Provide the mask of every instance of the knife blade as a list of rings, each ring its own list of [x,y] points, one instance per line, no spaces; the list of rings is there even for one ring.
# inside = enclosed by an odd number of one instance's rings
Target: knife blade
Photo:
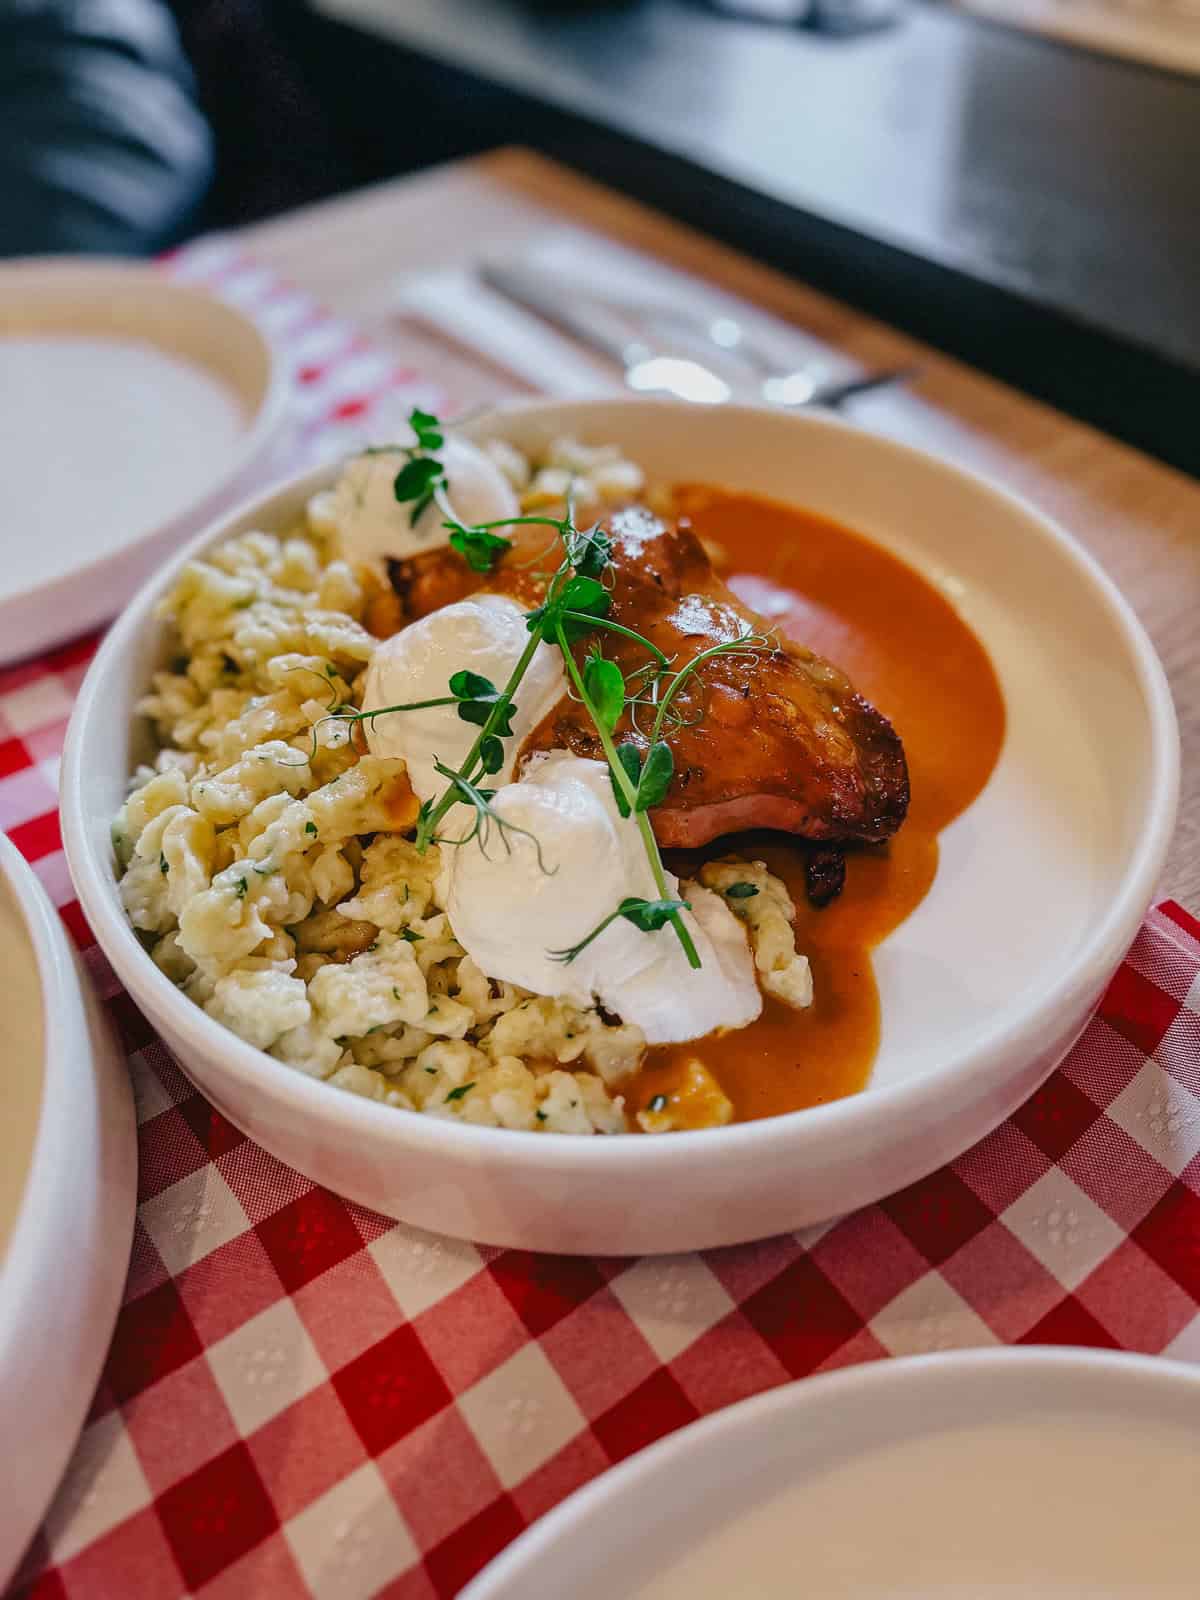
[[[696,404],[719,404],[731,398],[732,389],[722,376],[697,361],[673,354],[668,348],[657,348],[644,340],[619,334],[602,310],[577,301],[557,282],[550,282],[541,272],[517,265],[488,262],[480,266],[479,275],[484,285],[620,367],[627,386],[641,393],[668,393]]]
[[[642,338],[620,334],[602,305],[576,299],[561,278],[519,263],[485,262],[479,269],[480,280],[492,290],[621,368],[626,385],[638,392],[665,393],[696,404],[720,404],[733,398],[733,388],[719,373],[697,361],[674,353],[668,343],[657,347]],[[759,398],[787,410],[819,408],[837,410],[849,401],[895,384],[904,384],[920,374],[916,367],[906,366],[838,378],[814,379],[797,392],[796,379],[804,373],[778,373],[766,376],[760,383]]]

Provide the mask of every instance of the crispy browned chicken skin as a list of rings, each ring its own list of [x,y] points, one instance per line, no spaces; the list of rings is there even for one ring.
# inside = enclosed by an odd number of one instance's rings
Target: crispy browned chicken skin
[[[879,842],[891,836],[904,820],[910,798],[903,745],[887,719],[859,695],[841,670],[789,639],[779,637],[726,587],[686,521],[668,525],[644,510],[617,513],[607,525],[613,539],[611,619],[637,630],[665,652],[675,669],[711,646],[751,633],[769,634],[767,647],[712,658],[688,683],[674,703],[679,719],[667,731],[675,760],[675,776],[666,798],[652,813],[655,834],[665,847],[698,847],[724,834],[754,828],[780,829],[814,840]],[[408,621],[481,588],[511,594],[526,606],[538,603],[559,555],[553,549],[538,563],[547,530],[522,527],[514,548],[488,577],[471,573],[457,553],[443,549],[390,565],[392,581]],[[525,742],[521,760],[539,749],[564,748],[591,758],[603,754],[589,715],[577,702],[566,697]],[[643,647],[607,631],[603,649],[629,677],[648,660]],[[635,724],[626,715],[615,736],[646,743],[654,708],[639,707]],[[582,656],[592,640],[576,646]]]

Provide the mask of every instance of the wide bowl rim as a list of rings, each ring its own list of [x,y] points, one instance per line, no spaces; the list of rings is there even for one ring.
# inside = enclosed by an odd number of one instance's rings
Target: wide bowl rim
[[[191,305],[197,313],[223,325],[223,332],[254,348],[263,369],[262,391],[224,467],[186,503],[116,551],[99,551],[56,579],[43,580],[5,594],[0,600],[0,608],[19,606],[66,579],[74,587],[118,561],[135,559],[138,553],[199,515],[206,516],[203,532],[216,520],[215,504],[235,486],[269,447],[285,417],[288,388],[286,368],[276,347],[247,313],[199,284],[179,281],[146,263],[103,257],[84,260],[53,257],[23,257],[0,263],[0,299],[28,284],[33,291],[44,290],[56,281],[99,289],[109,284],[124,291],[148,291],[174,303]],[[215,360],[206,369],[215,374],[228,368]]]
[[[36,874],[7,835],[0,831],[0,876],[25,931],[37,973],[43,1028],[41,1096],[27,1170],[0,1271],[0,1422],[6,1428],[40,1430],[6,1523],[0,1526],[0,1588],[4,1585],[43,1518],[75,1448],[107,1351],[124,1289],[136,1211],[137,1155],[133,1093],[116,1041],[98,1005],[85,989],[85,978],[60,919]],[[61,1293],[46,1300],[46,1261],[70,1269]],[[33,1380],[51,1385],[39,1399]]]
[[[989,497],[1033,525],[1099,599],[1126,646],[1147,710],[1153,767],[1146,785],[1146,813],[1116,894],[1051,987],[1023,1006],[1000,1014],[952,1057],[915,1076],[819,1106],[720,1128],[679,1132],[667,1140],[632,1137],[582,1139],[571,1134],[498,1129],[409,1113],[331,1088],[245,1043],[181,994],[148,957],[120,910],[110,865],[96,859],[84,825],[82,757],[91,711],[116,663],[152,619],[153,607],[185,562],[238,527],[286,502],[301,502],[331,483],[339,470],[334,462],[277,483],[214,521],[144,585],[103,640],[80,690],[67,733],[61,777],[62,824],[67,861],[85,914],[119,979],[150,1009],[164,1010],[188,1045],[252,1090],[278,1092],[300,1112],[320,1117],[328,1133],[335,1122],[348,1136],[369,1131],[447,1158],[513,1160],[544,1170],[587,1164],[589,1170],[637,1173],[646,1163],[687,1165],[809,1139],[825,1142],[850,1132],[886,1145],[889,1128],[910,1127],[991,1061],[1016,1049],[1032,1058],[1041,1035],[1086,974],[1113,970],[1132,941],[1151,901],[1173,833],[1179,785],[1179,749],[1176,719],[1166,675],[1145,629],[1113,581],[1073,537],[1023,498],[924,450],[876,435],[827,414],[789,414],[749,404],[720,407],[743,422],[767,419],[806,429],[854,435],[872,448],[955,478],[969,491]],[[574,401],[516,400],[469,419],[468,433],[494,432],[497,420],[612,410],[689,410],[677,401],[622,396]]]
[[[701,1440],[710,1451],[735,1448],[742,1437],[755,1434],[773,1414],[783,1413],[792,1427],[813,1426],[830,1407],[848,1407],[874,1399],[876,1409],[885,1409],[895,1393],[909,1399],[957,1385],[990,1394],[998,1384],[1017,1386],[1100,1383],[1115,1404],[1147,1390],[1188,1392],[1193,1401],[1200,1402],[1200,1369],[1188,1361],[1130,1351],[1047,1345],[1001,1346],[990,1348],[965,1348],[858,1362],[838,1370],[790,1380],[704,1415],[649,1445],[581,1486],[522,1532],[467,1584],[460,1600],[502,1600],[514,1581],[537,1576],[527,1570],[567,1537],[578,1537],[605,1510],[632,1492],[648,1492],[664,1470],[684,1470]]]
[[[7,888],[24,927],[34,959],[40,994],[43,1036],[41,1094],[29,1163],[16,1217],[0,1267],[0,1281],[26,1277],[32,1243],[44,1224],[28,1201],[34,1191],[51,1187],[65,1146],[62,1113],[70,1107],[72,1077],[80,1060],[91,1061],[92,1049],[76,966],[69,957],[63,961],[65,937],[32,869],[6,834],[0,831],[0,879]],[[5,1299],[0,1298],[0,1352],[6,1347]]]

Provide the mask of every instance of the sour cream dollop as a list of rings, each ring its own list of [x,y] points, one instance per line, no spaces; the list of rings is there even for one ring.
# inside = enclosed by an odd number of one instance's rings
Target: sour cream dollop
[[[489,679],[498,690],[503,688],[530,640],[523,610],[505,596],[481,594],[444,607],[420,619],[378,646],[368,668],[361,709],[368,713],[385,707],[447,696],[451,676],[464,668]],[[481,729],[460,717],[455,704],[416,711],[389,712],[363,724],[372,754],[405,759],[414,791],[425,801],[446,789],[446,779],[436,771],[436,762],[458,769]],[[560,652],[540,642],[517,691],[511,722],[514,735],[504,740],[505,762],[488,783],[497,786],[509,783],[522,742],[565,693],[565,677]]]
[[[400,559],[447,544],[449,536],[442,509],[433,503],[411,524],[412,504],[396,502],[393,485],[397,474],[408,460],[400,448],[359,455],[347,463],[334,489],[314,498],[310,511],[315,524],[337,529],[347,558],[381,568],[385,556]],[[467,525],[496,521],[520,513],[516,495],[500,468],[479,448],[451,433],[437,454],[445,469],[447,484],[446,497],[456,516]]]
[[[619,917],[569,965],[551,955],[582,941],[626,896],[659,897],[636,823],[617,811],[606,764],[555,751],[534,766],[522,781],[500,788],[491,805],[509,827],[503,839],[477,840],[447,850],[447,910],[457,938],[483,972],[540,993],[587,1005],[595,998],[608,1010],[641,1028],[650,1044],[700,1038],[716,1029],[744,1027],[761,1013],[762,1001],[744,931],[720,897],[700,887],[688,892],[693,912],[683,914],[703,965],[691,968],[672,927],[646,934]],[[667,873],[668,892],[677,894],[678,879]]]

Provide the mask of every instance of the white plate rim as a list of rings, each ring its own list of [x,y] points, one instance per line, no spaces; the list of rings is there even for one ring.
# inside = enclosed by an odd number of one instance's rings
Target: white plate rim
[[[980,1032],[963,1058],[917,1076],[814,1107],[713,1130],[677,1131],[669,1140],[585,1139],[558,1133],[527,1133],[422,1117],[421,1143],[467,1160],[484,1149],[527,1167],[556,1169],[564,1158],[632,1178],[647,1160],[657,1167],[694,1162],[706,1141],[719,1139],[726,1154],[751,1154],[802,1120],[809,1138],[835,1138],[841,1128],[869,1118],[877,1127],[936,1106],[959,1081],[978,1070],[978,1059],[1027,1040],[1031,1051],[1046,1015],[1055,1012],[1085,968],[1115,969],[1131,943],[1152,898],[1174,830],[1179,788],[1179,739],[1175,711],[1164,669],[1142,624],[1113,581],[1072,536],[1023,498],[924,450],[876,435],[832,416],[809,413],[789,419],[799,427],[862,436],[883,453],[915,459],[1000,502],[1008,511],[1035,524],[1099,598],[1130,653],[1146,703],[1154,762],[1147,789],[1153,798],[1117,895],[1033,1012],[1002,1013]],[[205,529],[150,580],[106,635],[80,691],[67,736],[63,762],[64,844],[72,877],[93,930],[135,994],[140,990],[174,1012],[179,1027],[251,1089],[267,1074],[297,1107],[352,1136],[355,1129],[371,1127],[392,1109],[352,1095],[339,1094],[250,1046],[180,996],[173,983],[150,962],[120,912],[115,891],[96,867],[83,821],[81,744],[91,702],[112,661],[134,646],[157,601],[187,561],[273,499],[304,500],[332,482],[338,466],[327,464],[248,499]],[[621,405],[672,407],[673,403],[640,396],[580,401],[520,400],[496,406],[463,428],[469,436],[486,436],[506,419],[542,412],[580,416]],[[719,409],[746,418],[776,414],[763,407],[730,404]]]
[[[718,1450],[732,1435],[751,1434],[765,1421],[780,1413],[800,1425],[806,1411],[837,1405],[840,1400],[915,1385],[977,1379],[981,1386],[1017,1370],[1030,1378],[1107,1376],[1114,1390],[1182,1384],[1200,1400],[1200,1368],[1188,1362],[1130,1352],[1055,1345],[1003,1346],[879,1359],[784,1383],[703,1416],[601,1472],[528,1527],[461,1590],[459,1600],[505,1600],[512,1592],[538,1593],[533,1586],[515,1592],[512,1585],[537,1583],[536,1564],[549,1547],[585,1528],[617,1495],[648,1487],[662,1471],[683,1471],[696,1450]]]
[[[121,1053],[95,998],[85,994],[83,974],[60,920],[32,869],[5,834],[0,831],[0,871],[29,935],[43,998],[44,1067],[41,1105],[23,1193],[0,1271],[0,1437],[15,1438],[36,1427],[43,1412],[40,1397],[12,1384],[12,1372],[27,1378],[33,1363],[22,1355],[23,1326],[46,1289],[46,1249],[62,1248],[62,1238],[89,1234],[105,1241],[102,1253],[75,1263],[79,1275],[55,1296],[75,1303],[75,1344],[54,1345],[45,1359],[58,1409],[58,1424],[52,1439],[39,1427],[38,1452],[25,1458],[16,1514],[27,1525],[15,1527],[12,1493],[0,1533],[0,1590],[8,1577],[6,1557],[17,1563],[38,1526],[74,1449],[105,1360],[125,1284],[137,1202],[137,1149],[132,1091]],[[81,1151],[76,1144],[80,1121],[98,1132],[97,1144]],[[91,1089],[90,1097],[80,1094],[81,1081]]]
[[[234,492],[269,450],[285,418],[289,388],[287,372],[276,347],[248,314],[205,287],[171,278],[163,268],[113,258],[24,257],[0,262],[0,295],[19,294],[24,286],[43,286],[48,280],[75,281],[91,291],[108,283],[121,290],[141,283],[153,294],[195,307],[201,314],[237,330],[237,337],[256,346],[267,376],[262,397],[254,412],[248,416],[226,463],[212,482],[174,513],[116,552],[101,552],[71,567],[70,572],[5,595],[0,601],[0,613],[34,604],[68,584],[85,588],[91,578],[120,562],[134,563],[158,541],[178,535],[179,530],[206,524],[217,514],[222,499]],[[63,635],[60,629],[52,629],[50,649]],[[13,658],[0,652],[0,662],[23,659],[27,652]],[[205,369],[216,377],[220,370],[216,362]],[[102,618],[82,623],[83,632]]]

